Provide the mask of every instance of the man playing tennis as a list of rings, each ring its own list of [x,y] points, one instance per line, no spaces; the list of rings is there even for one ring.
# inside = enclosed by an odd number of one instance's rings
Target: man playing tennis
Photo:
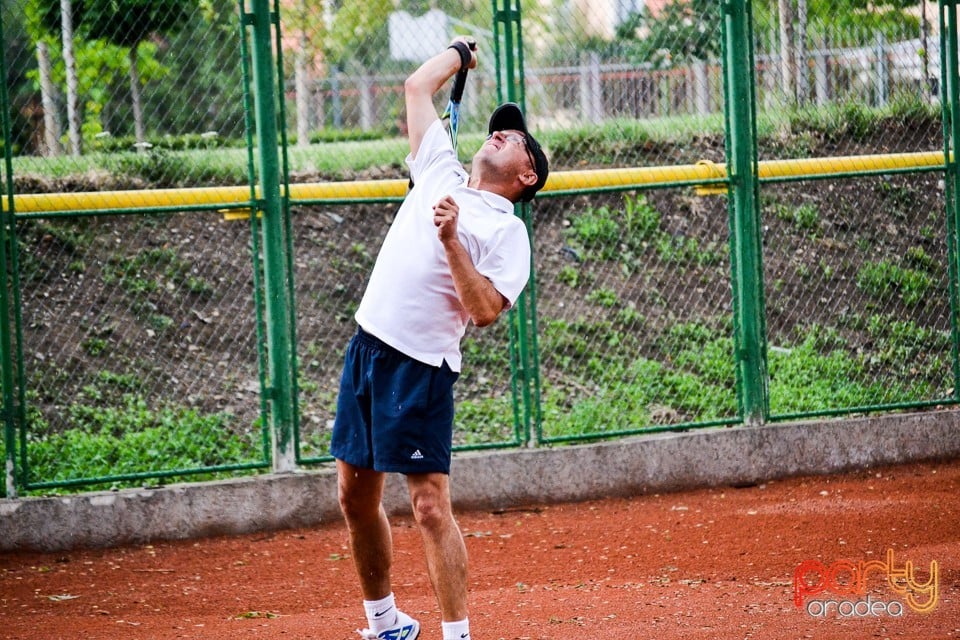
[[[466,38],[456,38],[449,48],[425,62],[407,78],[404,87],[410,150],[407,162],[415,185],[400,208],[382,246],[355,317],[360,327],[347,348],[331,445],[337,466],[340,506],[345,518],[369,627],[360,634],[368,640],[415,640],[421,625],[396,606],[391,583],[392,544],[390,526],[382,502],[386,472],[406,475],[413,514],[423,539],[428,573],[440,607],[443,640],[469,640],[466,547],[452,511],[449,483],[453,421],[453,386],[461,368],[460,340],[469,321],[480,327],[489,325],[515,302],[527,282],[530,266],[530,244],[524,223],[514,215],[514,202],[530,201],[546,181],[549,166],[539,144],[528,132],[523,115],[515,104],[500,105],[489,120],[489,137],[474,156],[469,175],[459,161],[432,99],[461,67],[475,68],[477,59]]]

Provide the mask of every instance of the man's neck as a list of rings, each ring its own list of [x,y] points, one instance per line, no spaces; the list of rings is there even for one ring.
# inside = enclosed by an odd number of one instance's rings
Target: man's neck
[[[476,190],[491,192],[512,201],[511,194],[507,193],[502,185],[483,180],[481,176],[471,174],[468,180],[467,186]]]

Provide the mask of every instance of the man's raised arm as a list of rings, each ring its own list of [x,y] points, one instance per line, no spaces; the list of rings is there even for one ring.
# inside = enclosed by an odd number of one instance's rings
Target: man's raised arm
[[[434,96],[444,85],[447,81],[461,69],[462,62],[460,50],[451,46],[425,62],[407,78],[404,85],[410,153],[415,157],[425,133],[438,117],[433,101]],[[471,56],[466,68],[475,68],[477,63],[476,51],[466,48]],[[467,44],[467,37],[458,37],[453,41]]]

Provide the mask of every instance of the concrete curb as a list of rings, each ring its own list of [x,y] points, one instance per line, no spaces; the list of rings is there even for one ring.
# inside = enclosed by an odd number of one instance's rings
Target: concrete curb
[[[960,457],[960,411],[945,411],[752,427],[744,426],[654,435],[594,444],[462,454],[455,457],[451,473],[454,505],[460,510],[499,509],[523,504],[566,502],[721,485],[748,484],[779,477],[830,473],[881,465]],[[62,497],[0,500],[0,551],[32,550],[45,551],[141,544],[155,540],[182,539],[311,526],[340,520],[334,470],[327,468],[316,471],[277,474],[219,482],[174,485],[159,489],[91,493]],[[410,512],[402,475],[389,477],[384,503],[389,513]]]

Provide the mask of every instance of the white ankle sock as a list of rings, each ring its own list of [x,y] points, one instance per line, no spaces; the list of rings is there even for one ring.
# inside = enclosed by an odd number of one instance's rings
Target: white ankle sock
[[[372,601],[364,600],[363,603],[370,630],[375,633],[379,633],[393,626],[397,620],[397,609],[395,603],[394,594],[390,593],[388,596],[380,600]]]
[[[467,618],[456,622],[442,622],[442,628],[443,640],[470,640],[469,620]]]

